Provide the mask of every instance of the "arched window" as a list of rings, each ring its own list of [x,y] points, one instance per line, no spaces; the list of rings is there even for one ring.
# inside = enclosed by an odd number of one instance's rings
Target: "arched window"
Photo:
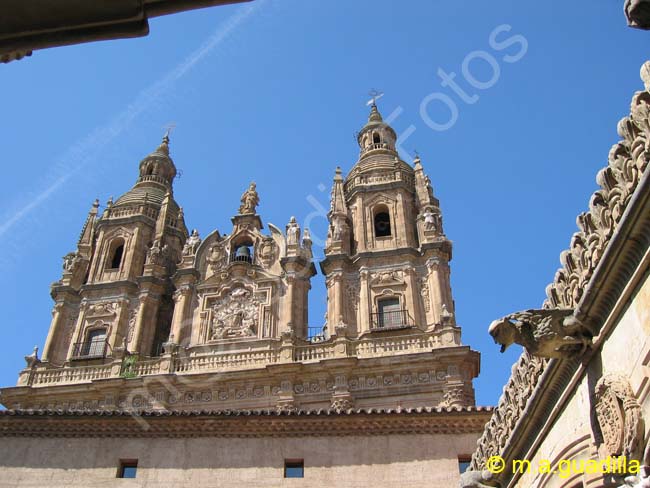
[[[379,133],[375,132],[373,134],[373,143],[378,144],[382,141],[381,140]]]
[[[124,239],[117,239],[111,246],[110,260],[108,262],[109,266],[107,267],[110,269],[120,269],[122,261],[124,252]]]
[[[386,237],[392,235],[391,230],[390,215],[387,207],[382,206],[375,209],[374,220],[374,227],[375,237]]]

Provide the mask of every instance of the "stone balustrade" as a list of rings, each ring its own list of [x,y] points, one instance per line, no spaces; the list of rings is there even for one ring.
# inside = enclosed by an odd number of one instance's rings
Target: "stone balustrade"
[[[418,332],[413,334],[384,337],[366,337],[358,339],[350,339],[341,337],[314,344],[302,341],[296,343],[277,341],[271,342],[267,349],[229,352],[217,351],[193,354],[190,349],[187,355],[180,354],[138,361],[132,367],[129,373],[136,377],[149,376],[172,373],[184,374],[208,373],[263,368],[268,365],[283,363],[304,363],[348,357],[368,358],[425,352],[448,345],[449,341],[455,340],[454,332],[443,330],[434,332]],[[112,363],[99,366],[95,365],[73,366],[54,368],[42,363],[33,368],[24,370],[19,381],[19,386],[29,386],[42,387],[54,385],[89,382],[94,380],[120,377],[122,359],[114,359]]]

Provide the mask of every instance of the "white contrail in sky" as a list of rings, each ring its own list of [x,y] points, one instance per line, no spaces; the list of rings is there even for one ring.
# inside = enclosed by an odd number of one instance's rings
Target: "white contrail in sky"
[[[106,125],[98,128],[76,143],[60,157],[47,178],[51,182],[26,204],[18,202],[14,207],[21,207],[2,220],[0,227],[0,237],[32,211],[41,205],[61,187],[72,176],[91,161],[106,146],[125,130],[138,116],[147,110],[172,89],[174,84],[223,42],[248,18],[264,4],[266,0],[257,0],[243,6],[223,23],[217,27],[204,43],[195,50],[185,59],[160,79],[147,88],[141,91],[129,105]]]

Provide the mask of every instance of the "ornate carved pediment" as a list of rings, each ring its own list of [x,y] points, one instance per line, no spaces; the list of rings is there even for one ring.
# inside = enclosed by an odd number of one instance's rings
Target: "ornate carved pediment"
[[[259,327],[259,306],[261,302],[260,298],[256,296],[249,290],[245,288],[235,288],[224,297],[218,300],[211,306],[212,312],[212,317],[208,334],[208,340],[216,340],[240,337],[252,337],[256,335]]]
[[[371,286],[376,287],[388,286],[395,285],[404,285],[404,272],[399,270],[392,270],[390,271],[382,271],[375,273],[371,274],[371,278],[370,282]]]
[[[630,459],[640,459],[644,430],[644,425],[641,408],[626,377],[620,374],[608,374],[601,378],[595,386],[595,413],[603,438],[603,442],[599,447],[599,454],[604,458],[608,456],[624,456]]]
[[[118,304],[114,302],[103,302],[101,303],[89,304],[86,313],[86,318],[93,317],[113,317],[117,315]]]

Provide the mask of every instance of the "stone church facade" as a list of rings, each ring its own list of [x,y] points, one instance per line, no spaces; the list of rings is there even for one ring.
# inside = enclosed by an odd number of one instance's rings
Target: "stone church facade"
[[[367,124],[359,132],[360,157],[345,178],[338,167],[333,181],[325,257],[320,266],[327,283],[327,321],[317,332],[309,327],[307,300],[311,278],[316,274],[309,233],[292,216],[284,228],[263,222],[257,211],[260,196],[254,182],[244,193],[228,234],[189,232],[172,189],[177,170],[170,154],[168,137],[140,163],[137,181],[129,191],[100,210],[98,202],[93,203],[74,251],[65,256],[62,278],[52,285],[53,318],[42,354],[29,354],[16,386],[0,390],[0,400],[8,409],[0,413],[1,459],[4,486],[104,486],[119,482],[134,486],[310,486],[456,486],[459,478],[459,461],[470,455],[492,409],[476,407],[472,381],[479,373],[479,354],[462,343],[451,291],[449,269],[453,246],[444,234],[441,210],[419,157],[411,165],[398,158],[395,133],[373,103]],[[125,474],[136,476],[130,482],[115,480]],[[285,479],[298,473],[303,479]]]
[[[547,289],[547,298],[542,309],[514,313],[492,323],[488,331],[504,349],[514,343],[524,345],[524,352],[512,368],[512,374],[478,444],[468,472],[464,474],[460,486],[467,488],[590,488],[629,487],[644,488],[650,485],[650,170],[650,61],[640,69],[645,88],[633,95],[630,114],[617,124],[621,140],[610,149],[608,165],[597,174],[598,189],[589,201],[589,210],[576,218],[579,229],[572,237],[570,248],[561,254],[562,266]],[[496,456],[498,460],[498,470],[488,468]]]

